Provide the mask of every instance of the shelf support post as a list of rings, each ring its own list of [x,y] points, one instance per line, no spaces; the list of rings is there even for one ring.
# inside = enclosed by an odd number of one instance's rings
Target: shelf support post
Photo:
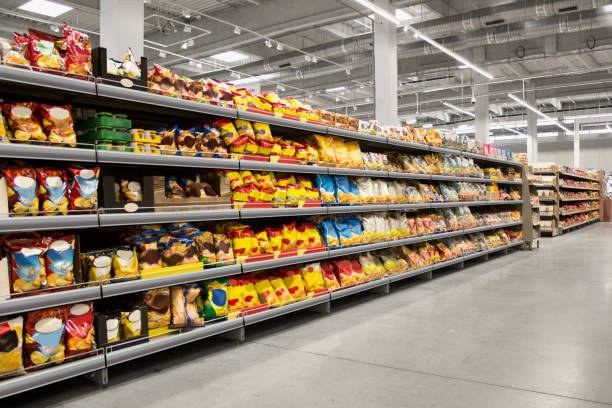
[[[395,24],[388,20],[376,14],[374,21],[374,45],[375,93],[375,116],[380,125],[399,126],[397,99],[398,70],[397,49],[397,28]],[[392,7],[390,0],[377,0],[376,5],[394,14],[394,7]]]

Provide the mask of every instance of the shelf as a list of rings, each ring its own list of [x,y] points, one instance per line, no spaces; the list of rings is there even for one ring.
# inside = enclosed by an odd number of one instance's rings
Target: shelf
[[[560,228],[564,231],[575,227],[589,223],[596,221],[599,221],[599,218],[597,218],[588,220],[582,222],[567,226]]]
[[[295,129],[303,130],[309,132],[321,134],[327,134],[327,126],[283,118],[280,118],[273,115],[264,114],[241,110],[238,110],[238,118],[249,121],[265,123],[272,125]]]
[[[555,213],[542,213],[541,212],[540,217],[558,217],[559,214]]]
[[[568,216],[572,215],[586,212],[599,210],[601,208],[597,207],[599,208],[590,208],[580,209],[568,212],[560,212],[560,215],[564,216]]]
[[[249,160],[240,160],[240,170],[263,171],[269,171],[284,172],[297,173],[320,174],[329,174],[329,167],[314,165],[293,164],[285,163],[276,163],[259,161]],[[223,158],[218,160],[224,160]]]
[[[63,91],[71,93],[90,95],[96,95],[96,85],[93,81],[89,81],[81,79],[72,78],[62,75],[57,75],[50,73],[33,71],[28,69],[12,67],[4,65],[0,65],[0,82],[5,82],[20,87],[30,87],[43,88],[50,91]]]
[[[268,260],[245,263],[242,266],[243,273],[247,273],[261,270],[277,268],[285,266],[312,262],[328,258],[329,256],[328,250],[324,250],[324,251],[301,255],[287,257]]]
[[[71,289],[57,292],[38,294],[5,300],[0,300],[0,316],[15,314],[35,310],[43,309],[62,305],[97,300],[101,298],[100,286],[93,286],[87,287]]]
[[[561,196],[560,201],[564,202],[581,201],[599,201],[600,197],[579,198],[562,198]]]
[[[334,136],[338,136],[351,139],[382,144],[388,144],[387,138],[362,132],[333,128],[335,127],[327,127],[327,134]]]
[[[21,232],[66,229],[75,229],[98,228],[98,214],[82,214],[81,215],[35,216],[4,217],[0,218],[0,233]]]
[[[321,304],[326,303],[330,301],[330,297],[329,293],[323,293],[325,294],[309,299],[303,300],[286,305],[259,312],[244,316],[244,325],[246,326],[270,319],[279,316],[305,309]]]
[[[562,176],[574,177],[574,178],[592,181],[599,182],[599,180],[598,178],[594,178],[582,175],[580,175],[568,172],[560,171],[559,170],[559,175]]]
[[[202,339],[237,329],[243,327],[243,322],[241,318],[237,318],[220,322],[209,324],[203,327],[195,328],[182,333],[165,335],[158,338],[151,338],[148,342],[124,348],[114,351],[107,351],[106,356],[106,366],[111,366],[145,356]]]
[[[535,187],[546,188],[557,188],[557,185],[553,184],[538,184],[534,186],[537,186]]]
[[[290,208],[249,208],[240,210],[240,219],[265,218],[274,217],[295,216],[299,216],[328,214],[328,207],[325,206],[321,207],[312,207]]]
[[[39,387],[47,385],[70,378],[85,374],[105,368],[105,355],[97,355],[72,362],[33,372],[20,376],[0,381],[0,398],[3,398],[30,390]]]
[[[454,265],[460,263],[464,261],[463,256],[462,256],[455,258],[445,261],[437,263],[430,265],[432,271],[433,270],[440,269],[449,266]]]
[[[539,200],[542,201],[551,201],[556,202],[557,198],[543,197],[539,197]]]
[[[30,144],[0,143],[0,157],[5,158],[18,159],[41,160],[65,161],[74,162],[96,162],[96,152],[94,148],[79,148],[55,146],[49,146]]]
[[[574,186],[564,185],[560,184],[560,188],[565,189],[578,190],[582,190],[599,191],[599,188],[590,187]]]
[[[343,248],[331,249],[329,251],[329,257],[332,258],[340,256],[344,256],[349,255],[388,248],[390,246],[390,242],[379,242],[377,243],[372,243],[360,245],[356,245]],[[391,241],[392,244],[398,241]]]
[[[425,180],[430,180],[432,179],[432,175],[426,174],[418,174],[414,173],[400,172],[390,171],[389,173],[388,171],[389,178],[394,179],[404,179]]]
[[[328,214],[340,214],[347,213],[364,212],[368,212],[389,211],[389,205],[370,205],[366,204],[364,205],[338,206],[332,206],[328,207]]]
[[[421,275],[428,272],[433,270],[432,266],[428,264],[428,266],[396,274],[391,275],[389,276],[390,282],[396,282],[405,279]]]
[[[151,154],[103,150],[97,150],[97,162],[105,164],[132,165],[185,167],[219,169],[239,169],[239,161],[231,159],[221,158],[196,157],[156,154]]]
[[[139,279],[102,285],[102,298],[106,298],[131,293],[139,292],[162,287],[179,285],[189,283],[235,275],[241,273],[241,265],[229,265],[211,268],[206,268],[199,271],[180,273],[174,275],[143,279]]]
[[[163,107],[188,112],[228,117],[229,118],[237,118],[237,112],[235,109],[199,102],[175,98],[144,91],[117,86],[99,83],[97,86],[97,92],[98,96],[118,100],[125,102],[138,103],[154,107]]]
[[[201,211],[184,211],[162,212],[121,213],[99,214],[100,227],[105,227],[131,225],[137,225],[161,223],[184,222],[206,221],[227,220],[234,220],[239,219],[239,210],[205,210]]]
[[[333,175],[341,175],[361,177],[367,176],[372,177],[378,177],[389,178],[389,172],[385,171],[382,171],[367,169],[345,168],[337,167],[328,167],[328,174]]]
[[[345,288],[341,288],[331,292],[331,301],[335,300],[351,295],[376,288],[382,286],[387,285],[391,282],[388,277],[385,277],[372,281]]]

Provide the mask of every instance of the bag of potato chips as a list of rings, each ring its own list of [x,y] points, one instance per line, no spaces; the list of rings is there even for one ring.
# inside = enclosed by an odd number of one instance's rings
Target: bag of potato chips
[[[41,201],[43,215],[58,215],[60,214],[67,215],[69,205],[67,177],[65,170],[53,169],[36,169],[38,184],[38,194]]]
[[[23,341],[23,316],[18,316],[16,318],[0,321],[0,375],[9,374],[22,374],[24,367],[22,355]]]
[[[75,210],[96,209],[98,204],[98,198],[97,191],[100,167],[95,167],[93,168],[69,168],[70,172],[73,178],[70,196],[70,209]]]
[[[93,304],[90,302],[76,304],[67,309],[66,332],[66,344],[67,346],[66,353],[67,357],[83,354],[93,349],[94,333],[93,318],[94,320],[93,308]]]
[[[24,238],[20,239],[12,239],[5,242],[10,252],[11,284],[11,289],[12,293],[21,293],[35,291],[39,290],[46,285],[46,276],[44,254],[46,246],[40,239],[32,238]]]
[[[50,362],[54,362],[58,364],[62,363],[65,357],[65,348],[64,343],[66,319],[66,313],[64,308],[51,308],[27,313],[24,334],[24,356],[26,369]]]
[[[325,289],[325,281],[324,281],[320,262],[315,262],[309,264],[303,265],[300,269],[301,274],[304,284],[306,292],[313,292]]]
[[[69,235],[63,237],[50,239],[47,243],[47,248],[44,254],[44,260],[46,271],[46,279],[48,287],[51,288],[71,285],[74,283],[73,266],[75,243],[75,235]]]
[[[6,179],[9,211],[15,215],[27,215],[31,213],[35,215],[39,210],[39,200],[37,196],[37,192],[36,173],[34,169],[28,168],[17,168],[13,169],[5,169],[2,171]]]

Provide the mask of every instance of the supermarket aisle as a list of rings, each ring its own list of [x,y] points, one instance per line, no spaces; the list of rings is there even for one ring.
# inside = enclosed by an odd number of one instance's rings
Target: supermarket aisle
[[[237,347],[217,339],[210,339],[119,366],[110,371],[111,385],[101,392],[83,379],[74,379],[3,401],[3,406],[120,407],[198,407],[202,405],[220,407],[252,406],[283,407],[401,407],[592,407],[612,405],[610,378],[612,335],[609,316],[612,305],[612,250],[612,224],[597,224],[564,236],[543,240],[543,248],[533,252],[519,251],[507,256],[499,256],[486,263],[474,263],[462,271],[438,272],[433,281],[425,282],[416,279],[393,287],[390,296],[358,295],[332,305],[332,315],[321,317],[305,312],[267,322],[247,331],[247,343]]]

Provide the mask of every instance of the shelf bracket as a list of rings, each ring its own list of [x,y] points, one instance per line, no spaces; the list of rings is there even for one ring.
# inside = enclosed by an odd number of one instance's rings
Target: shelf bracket
[[[89,373],[88,378],[95,384],[96,384],[99,390],[104,388],[108,385],[109,381],[108,374],[108,369],[107,367],[103,368],[103,369]]]
[[[219,337],[229,340],[231,340],[235,345],[239,345],[243,343],[246,339],[245,334],[245,328],[246,327],[242,326],[238,328],[233,330],[232,330],[219,334]]]
[[[311,311],[319,314],[322,316],[330,315],[331,311],[331,303],[332,302],[329,301],[322,303],[311,307],[304,310],[306,310]]]

